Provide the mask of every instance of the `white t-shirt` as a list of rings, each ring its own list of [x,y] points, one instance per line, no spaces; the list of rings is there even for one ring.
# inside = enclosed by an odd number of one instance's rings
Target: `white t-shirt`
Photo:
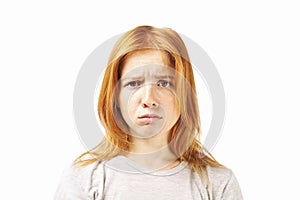
[[[233,173],[230,169],[218,167],[207,167],[208,175],[211,187],[208,187],[205,181],[201,181],[200,177],[193,171],[187,167],[188,162],[182,162],[174,168],[165,170],[148,170],[131,160],[121,155],[108,160],[97,162],[85,167],[77,168],[72,167],[63,174],[60,185],[56,193],[55,199],[58,200],[122,200],[241,200],[243,199],[239,185]]]

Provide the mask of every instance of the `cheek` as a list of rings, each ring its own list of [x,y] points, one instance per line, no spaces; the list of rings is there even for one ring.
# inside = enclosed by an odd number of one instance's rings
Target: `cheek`
[[[169,120],[173,121],[174,120],[176,121],[178,118],[180,114],[180,110],[176,103],[177,101],[175,97],[166,97],[163,102],[162,104],[161,102],[161,107],[164,113],[166,118]]]
[[[125,117],[125,116],[132,117],[132,116],[135,112],[138,103],[137,101],[137,97],[131,93],[129,94],[130,93],[121,92],[118,101],[119,99],[119,103],[122,115]]]
[[[179,100],[176,95],[172,92],[167,92],[169,93],[165,93],[164,97],[162,98],[164,103],[164,107],[170,109],[168,110],[173,110],[173,112],[179,112],[180,108],[179,104]]]
[[[167,111],[170,115],[174,115],[174,117],[178,115],[179,115],[179,109],[177,105],[176,107],[176,101],[172,99],[172,100],[166,102],[168,103],[163,106],[165,111],[166,113]]]

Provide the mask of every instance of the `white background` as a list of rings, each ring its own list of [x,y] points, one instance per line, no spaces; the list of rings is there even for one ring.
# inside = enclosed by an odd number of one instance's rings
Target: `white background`
[[[245,199],[295,199],[299,194],[299,146],[298,142],[300,105],[299,88],[300,49],[299,8],[297,1],[269,1],[263,0],[247,1],[156,1],[76,1],[1,1],[0,6],[1,35],[0,42],[0,84],[1,100],[0,109],[1,157],[0,184],[1,190],[0,199],[52,199],[62,172],[78,155],[85,151],[76,132],[72,112],[72,97],[75,80],[83,62],[96,47],[109,38],[136,26],[146,24],[161,27],[170,27],[194,40],[206,51],[216,65],[225,87],[226,99],[226,119],[221,138],[212,153],[219,161],[233,170],[240,183]]]

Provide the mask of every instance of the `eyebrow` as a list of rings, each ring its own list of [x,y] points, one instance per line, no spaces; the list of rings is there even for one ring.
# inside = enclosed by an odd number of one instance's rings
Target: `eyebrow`
[[[128,77],[121,78],[122,81],[131,80],[135,80],[144,79],[144,77],[140,76],[135,76],[137,77],[132,76],[131,78],[130,76]],[[172,75],[155,75],[154,77],[157,79],[166,79],[166,78],[170,79],[174,79],[174,76]]]
[[[132,77],[128,76],[130,77],[125,77],[120,79],[124,81],[125,80],[130,80],[143,79],[143,77],[142,76]]]
[[[164,79],[169,78],[170,79],[174,79],[174,76],[172,75],[160,75],[156,76],[153,77],[160,79]]]

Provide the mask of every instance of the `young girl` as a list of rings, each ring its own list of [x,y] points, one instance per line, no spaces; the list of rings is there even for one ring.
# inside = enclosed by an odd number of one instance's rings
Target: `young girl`
[[[144,200],[203,199],[241,200],[242,196],[239,185],[232,171],[219,163],[206,151],[199,141],[200,135],[200,119],[195,84],[192,67],[185,44],[177,33],[173,29],[147,26],[139,26],[125,33],[118,41],[112,50],[104,76],[98,102],[98,114],[101,122],[106,131],[105,137],[96,147],[77,158],[70,170],[65,173],[56,194],[56,199],[82,199]]]

